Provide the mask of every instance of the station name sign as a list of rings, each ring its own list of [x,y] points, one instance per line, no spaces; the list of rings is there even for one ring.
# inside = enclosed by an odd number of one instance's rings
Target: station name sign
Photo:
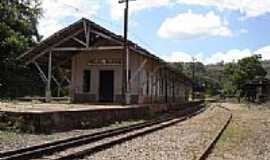
[[[105,65],[112,66],[116,66],[121,65],[121,59],[117,58],[97,58],[89,60],[87,65],[90,66]]]

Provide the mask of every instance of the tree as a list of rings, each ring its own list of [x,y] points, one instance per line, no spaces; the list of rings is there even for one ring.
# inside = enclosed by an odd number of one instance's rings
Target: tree
[[[27,68],[19,66],[17,61],[14,59],[36,43],[36,41],[39,41],[41,37],[39,36],[37,28],[38,20],[41,15],[41,5],[39,0],[1,0],[0,3],[0,74],[0,97],[15,97],[18,95],[22,95],[25,93],[29,93],[34,90],[39,89],[40,85],[35,72],[32,68],[27,67]],[[30,90],[32,86],[33,90]],[[28,86],[31,85],[31,87]]]
[[[206,73],[206,69],[204,65],[205,64],[203,64],[200,62],[195,62],[195,76],[196,76],[200,77],[199,76],[204,74]],[[193,62],[185,62],[187,63],[183,63],[183,70],[187,75],[191,77],[192,75],[193,66]]]
[[[0,3],[0,36],[1,34],[0,41],[0,62],[13,62],[14,58],[16,57],[24,51],[35,43],[35,39],[38,40],[40,39],[37,29],[38,18],[40,17],[41,13],[40,3],[39,0],[2,0]]]
[[[180,62],[176,62],[172,64],[176,67],[176,69],[182,72],[183,70],[183,64]]]
[[[259,77],[264,77],[267,73],[264,68],[263,68],[261,59],[261,55],[255,55],[250,57],[244,58],[240,60],[236,63],[231,63],[225,64],[224,71],[226,79],[224,83],[224,89],[226,93],[234,94],[238,93],[239,97],[243,97],[245,94],[245,87],[244,87],[247,82],[252,80],[256,77],[261,76]]]

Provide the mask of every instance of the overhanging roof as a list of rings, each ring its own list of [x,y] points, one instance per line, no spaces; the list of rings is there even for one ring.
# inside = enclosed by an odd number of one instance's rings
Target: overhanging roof
[[[97,24],[85,18],[82,18],[76,22],[61,30],[60,30],[44,40],[31,49],[19,56],[17,59],[23,62],[27,65],[36,61],[42,64],[46,65],[47,60],[48,56],[46,53],[52,51],[54,47],[60,46],[64,43],[72,43],[68,40],[75,36],[82,38],[80,39],[85,39],[84,35],[85,29],[85,25],[89,26],[95,35],[100,37],[107,38],[113,42],[119,45],[123,45],[124,39],[122,36],[116,34]],[[169,65],[163,60],[138,45],[132,41],[128,40],[128,45],[131,49],[137,53],[152,59],[158,62],[163,64],[170,70],[182,76],[183,80],[193,83],[188,77],[181,72],[178,71],[174,68]],[[75,50],[71,51],[68,54],[63,51],[59,50],[54,52],[58,53],[54,55],[54,61],[61,64],[68,60],[75,54],[82,51]]]

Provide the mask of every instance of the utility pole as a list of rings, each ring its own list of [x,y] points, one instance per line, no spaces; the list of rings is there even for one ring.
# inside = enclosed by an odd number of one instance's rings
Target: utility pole
[[[196,99],[195,98],[195,62],[196,58],[192,57],[192,82],[193,80],[192,89],[192,100]]]
[[[51,87],[52,71],[52,51],[50,51],[48,57],[48,75],[46,87],[46,102],[51,102]]]
[[[129,104],[130,102],[130,92],[129,75],[129,54],[128,37],[128,17],[129,1],[132,1],[130,0],[119,0],[119,3],[125,3],[124,16],[124,51],[122,55],[122,102],[123,100],[122,104]],[[131,0],[134,1],[136,0]],[[125,72],[126,70],[126,74]]]

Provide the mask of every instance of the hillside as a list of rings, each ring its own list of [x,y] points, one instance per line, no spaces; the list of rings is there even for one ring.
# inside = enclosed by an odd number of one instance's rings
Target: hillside
[[[222,81],[225,79],[224,74],[224,63],[219,63],[215,64],[205,65],[199,62],[196,62],[195,65],[195,77],[196,81],[200,84],[204,84],[206,87],[207,92],[211,94],[218,93],[218,90],[222,89]],[[171,65],[182,71],[184,73],[191,78],[192,78],[192,75],[193,63],[189,62],[183,63],[185,62],[180,62],[176,63],[171,63]],[[264,60],[266,61],[262,61],[262,64],[265,69],[267,72],[268,73],[266,77],[270,79],[270,60]]]

